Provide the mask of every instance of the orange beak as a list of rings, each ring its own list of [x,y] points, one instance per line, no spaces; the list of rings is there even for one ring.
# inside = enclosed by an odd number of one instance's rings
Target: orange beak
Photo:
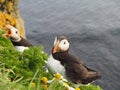
[[[11,30],[7,30],[7,33],[3,34],[2,36],[6,38],[12,36]]]
[[[56,52],[60,51],[60,49],[58,45],[60,43],[57,42],[53,48],[52,51],[52,53],[56,53]]]
[[[12,31],[11,33],[12,26],[10,25],[6,25],[5,27],[7,31],[6,33],[2,35],[5,39],[6,38],[12,36]]]

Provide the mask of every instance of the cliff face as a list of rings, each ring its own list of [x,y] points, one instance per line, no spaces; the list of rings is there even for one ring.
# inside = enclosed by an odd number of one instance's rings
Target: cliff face
[[[24,22],[19,13],[18,6],[18,4],[19,0],[0,0],[0,29],[5,29],[5,25],[8,24],[9,24],[15,27],[19,30],[20,30],[20,32],[21,36],[25,38],[25,37]]]

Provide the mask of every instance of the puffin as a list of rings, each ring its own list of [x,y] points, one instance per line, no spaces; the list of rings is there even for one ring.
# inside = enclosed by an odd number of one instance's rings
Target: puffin
[[[29,41],[20,36],[19,30],[14,27],[10,25],[6,25],[6,30],[8,31],[2,36],[9,38],[14,46],[17,51],[18,49],[18,51],[22,52],[26,49],[30,49],[28,48],[32,46],[32,45]]]
[[[45,62],[45,68],[47,73],[49,71],[53,76],[57,73],[61,74],[64,78],[66,77],[65,74],[65,70],[64,66],[59,62],[61,61],[59,61],[54,58],[53,59],[53,55],[51,53],[48,58]],[[57,37],[55,37],[55,40],[53,44],[54,46],[56,39],[57,41]]]
[[[56,72],[61,73],[61,72],[62,71],[61,68],[62,70],[63,68],[63,72],[62,75],[65,76],[66,79],[71,82],[75,84],[87,84],[92,82],[96,80],[101,78],[101,76],[100,72],[98,72],[92,69],[85,65],[83,61],[78,57],[69,53],[69,48],[70,44],[68,40],[65,36],[58,36],[57,38],[56,36],[53,47],[51,51],[52,55],[51,54],[52,59],[51,62],[50,62],[49,61],[49,66],[51,65],[52,69],[56,70]],[[50,63],[52,63],[56,64],[56,67],[55,67],[52,65]],[[57,63],[53,61],[55,61],[56,59]]]

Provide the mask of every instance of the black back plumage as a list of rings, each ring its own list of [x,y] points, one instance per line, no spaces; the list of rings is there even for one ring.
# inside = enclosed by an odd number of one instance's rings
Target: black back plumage
[[[21,37],[21,40],[19,42],[15,42],[11,40],[14,46],[21,46],[28,47],[33,45],[28,41],[25,39]]]
[[[67,52],[57,52],[53,54],[53,57],[61,62],[62,65],[64,65],[66,71],[66,75],[69,79],[70,80],[74,83],[77,83],[75,84],[79,83],[86,84],[91,82],[97,79],[101,78],[101,77],[100,73],[96,72],[96,71],[89,68],[82,62],[84,61],[82,61],[77,57],[70,54],[66,51]]]

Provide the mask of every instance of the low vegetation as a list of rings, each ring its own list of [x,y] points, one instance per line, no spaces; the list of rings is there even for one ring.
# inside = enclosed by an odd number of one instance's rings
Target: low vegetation
[[[48,56],[43,50],[43,46],[42,45],[38,46],[29,47],[31,48],[28,50],[26,50],[22,53],[15,50],[9,39],[2,37],[2,35],[4,32],[5,31],[0,31],[0,89],[3,90],[70,90],[69,87],[72,87],[68,85],[70,83],[68,82],[67,82],[68,84],[64,84],[65,82],[64,82],[60,79],[53,76],[48,72],[45,71],[44,65],[46,60],[47,60]],[[87,84],[89,85],[81,85],[79,89],[78,87],[76,90],[102,90],[100,87],[92,84]],[[75,90],[76,89],[71,89],[71,90]]]

